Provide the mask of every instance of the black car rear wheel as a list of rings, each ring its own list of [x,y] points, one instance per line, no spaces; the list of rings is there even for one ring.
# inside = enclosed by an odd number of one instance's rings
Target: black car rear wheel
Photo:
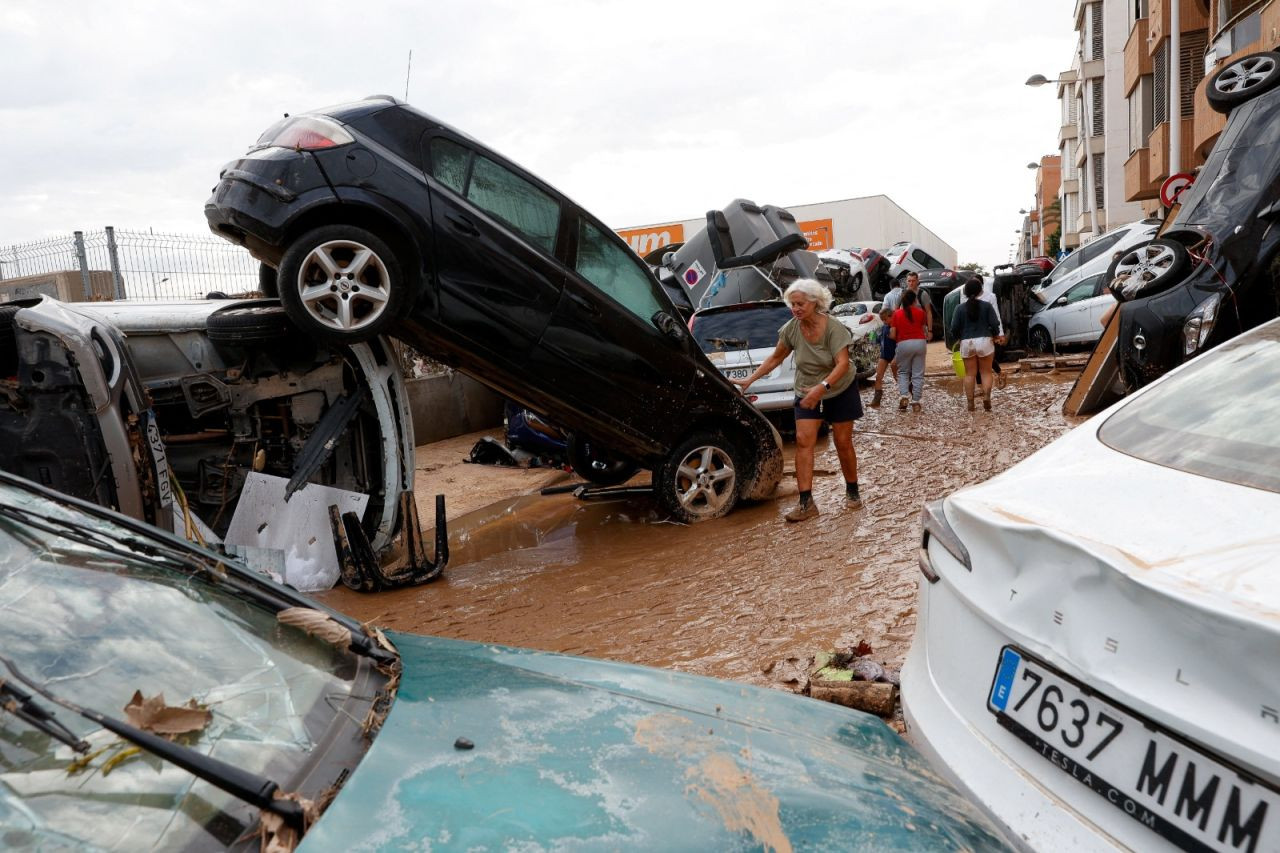
[[[575,472],[580,476],[596,485],[609,486],[624,483],[636,473],[639,467],[629,460],[614,454],[607,448],[588,438],[575,435],[569,437],[567,451],[568,459]]]
[[[343,343],[364,341],[384,332],[407,311],[411,303],[408,284],[393,250],[376,235],[362,228],[345,225],[331,225],[317,228],[298,237],[285,251],[278,270],[281,298],[290,317],[300,329],[320,339]]]
[[[1207,85],[1205,92],[1208,103],[1216,112],[1227,113],[1256,96],[1280,84],[1280,51],[1263,51],[1238,58],[1216,73]]]
[[[695,432],[670,453],[654,475],[654,487],[662,507],[680,522],[691,523],[722,517],[732,510],[738,499],[741,480],[738,475],[741,466],[738,448],[716,432]]]
[[[1136,298],[1154,295],[1171,287],[1183,279],[1190,263],[1190,257],[1185,246],[1178,242],[1166,239],[1157,239],[1142,243],[1127,250],[1112,261],[1108,269],[1106,278],[1110,291],[1117,301],[1123,302]]]
[[[18,366],[18,357],[14,323],[15,316],[21,306],[6,305],[0,307],[0,376],[7,377],[16,373]]]

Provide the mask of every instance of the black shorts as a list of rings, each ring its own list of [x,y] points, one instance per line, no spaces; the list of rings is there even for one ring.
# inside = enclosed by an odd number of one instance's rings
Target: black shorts
[[[864,414],[857,381],[853,381],[845,391],[833,397],[820,401],[818,407],[810,409],[800,405],[802,398],[796,397],[794,408],[795,420],[824,420],[829,423],[849,422],[861,418]]]

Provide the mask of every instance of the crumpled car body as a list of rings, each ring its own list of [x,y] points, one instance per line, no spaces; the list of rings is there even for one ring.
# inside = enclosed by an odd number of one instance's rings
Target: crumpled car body
[[[213,341],[209,325],[258,303],[230,300],[207,300],[177,303],[63,303],[47,298],[14,314],[19,369],[16,378],[5,384],[9,404],[0,409],[0,427],[16,440],[0,443],[0,467],[171,530],[183,501],[218,536],[226,532],[246,477],[252,470],[290,479],[295,474],[312,438],[325,430],[325,417],[342,398],[360,398],[350,421],[315,442],[331,444],[324,460],[304,480],[368,494],[363,526],[375,552],[386,548],[400,528],[398,496],[413,486],[413,432],[406,391],[397,360],[385,338],[352,345],[322,345],[290,333],[282,314],[278,334],[242,334]]]
[[[1161,239],[1182,245],[1189,260],[1187,273],[1156,292],[1142,293],[1120,304],[1118,346],[1122,379],[1130,391],[1143,386],[1189,358],[1278,315],[1280,305],[1280,89],[1258,95],[1234,109],[1194,183],[1180,196],[1180,209],[1161,234]]]
[[[230,763],[278,799],[307,804],[311,818],[298,850],[491,849],[1002,849],[1005,843],[991,825],[877,717],[777,691],[631,665],[412,635],[375,633],[221,557],[115,514],[0,473],[0,649],[35,688],[120,720],[135,690],[175,708],[208,709],[210,720],[178,738],[195,753]],[[88,746],[83,754],[11,713],[0,712],[0,830],[7,849],[260,849],[263,812],[226,792],[209,776],[197,777],[39,695],[34,700]]]
[[[376,97],[284,119],[268,130],[246,155],[227,165],[204,211],[212,229],[277,269],[280,298],[298,327],[314,338],[357,342],[382,331],[461,371],[609,453],[654,472],[654,487],[664,507],[682,522],[721,516],[739,499],[771,496],[782,475],[781,441],[776,432],[703,357],[653,273],[612,230],[544,181],[465,134],[391,97]],[[696,459],[715,460],[711,470],[697,464]]]
[[[1280,728],[1277,704],[1280,588],[1274,568],[1280,551],[1271,520],[1280,517],[1280,410],[1273,390],[1280,379],[1280,325],[1280,319],[1239,336],[1152,383],[993,479],[926,505],[923,515],[917,631],[901,679],[909,739],[1011,833],[1035,850],[1164,849],[1267,850],[1280,846]]]

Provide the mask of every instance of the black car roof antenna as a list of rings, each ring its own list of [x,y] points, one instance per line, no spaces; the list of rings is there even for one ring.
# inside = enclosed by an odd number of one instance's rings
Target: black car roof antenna
[[[14,678],[49,701],[96,723],[127,741],[191,773],[195,776],[262,810],[276,814],[300,832],[304,829],[304,805],[296,800],[276,798],[280,786],[271,780],[113,718],[91,709],[85,708],[52,693],[40,684],[24,675],[10,659],[0,656],[0,663],[4,664]],[[89,745],[81,741],[85,749],[76,751],[87,751]]]

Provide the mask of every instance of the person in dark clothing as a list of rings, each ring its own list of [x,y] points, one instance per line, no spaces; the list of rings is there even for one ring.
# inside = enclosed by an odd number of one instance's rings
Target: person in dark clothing
[[[991,392],[993,384],[992,364],[995,351],[995,339],[1000,333],[1000,324],[994,308],[982,298],[982,281],[971,278],[964,286],[965,301],[953,314],[950,331],[951,339],[959,341],[959,350],[965,365],[964,388],[969,412],[975,410],[975,389],[979,375],[984,377],[982,384],[984,410],[991,411]]]

